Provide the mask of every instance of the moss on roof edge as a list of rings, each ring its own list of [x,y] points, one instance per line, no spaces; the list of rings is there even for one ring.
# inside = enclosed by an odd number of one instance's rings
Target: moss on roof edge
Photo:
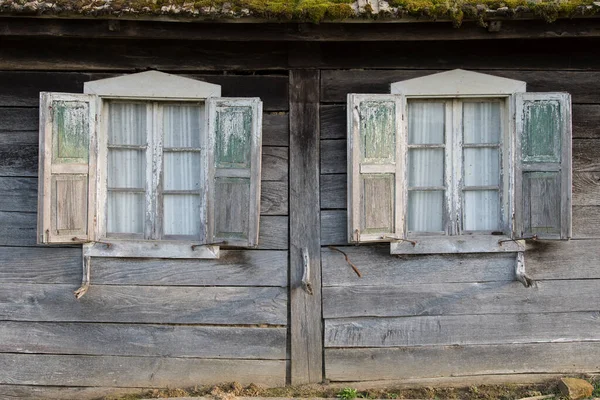
[[[501,18],[506,19],[528,16],[552,22],[560,18],[569,18],[585,16],[600,15],[600,1],[592,0],[403,0],[355,0],[297,0],[293,1],[279,0],[0,0],[0,15],[21,16],[51,16],[60,17],[131,18],[158,17],[174,19],[222,20],[229,19],[259,19],[269,22],[314,22],[360,20],[396,20],[408,17],[425,20],[451,20],[458,28],[464,19],[479,21],[484,26],[488,20]]]

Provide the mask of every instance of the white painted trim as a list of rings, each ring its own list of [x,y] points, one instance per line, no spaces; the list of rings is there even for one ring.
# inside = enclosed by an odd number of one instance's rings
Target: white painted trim
[[[391,83],[391,94],[402,94],[408,97],[467,97],[471,96],[484,97],[492,96],[495,97],[508,96],[518,92],[526,92],[526,83],[522,81],[514,80],[476,72],[457,69],[455,70],[439,73],[417,78]]]
[[[117,97],[151,99],[155,100],[160,99],[190,99],[199,100],[211,97],[221,97],[221,86],[197,80],[156,71],[147,71],[139,73],[125,75],[117,77],[93,81],[84,83],[84,94],[95,94],[102,97]]]

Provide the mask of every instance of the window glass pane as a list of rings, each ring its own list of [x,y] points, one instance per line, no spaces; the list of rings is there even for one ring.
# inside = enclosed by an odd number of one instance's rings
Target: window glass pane
[[[501,104],[497,102],[465,102],[463,105],[463,121],[464,143],[469,144],[496,143],[500,143],[501,121]]]
[[[410,187],[421,187],[444,186],[444,149],[414,149],[409,149],[408,160],[408,182]]]
[[[464,182],[465,186],[494,186],[499,185],[500,168],[499,163],[499,150],[496,148],[464,148]]]
[[[164,148],[173,147],[179,148],[184,147],[200,148],[200,135],[203,124],[203,112],[204,106],[196,105],[165,105],[163,108],[163,121],[164,143]]]
[[[436,103],[432,102],[408,102],[408,120],[409,144],[444,144],[445,122],[445,104],[440,102]]]
[[[109,149],[108,160],[108,188],[145,188],[145,171],[146,167],[145,154],[146,150],[135,150],[113,149]]]
[[[199,235],[200,223],[200,195],[188,194],[184,195],[180,194],[169,195],[164,193],[163,228],[165,235]]]
[[[201,157],[200,152],[172,152],[164,151],[164,190],[200,190],[200,179]]]
[[[147,126],[146,112],[147,108],[146,104],[135,104],[115,102],[109,104],[108,131],[108,136],[109,144],[120,145],[145,145],[147,142]]]
[[[443,203],[444,191],[409,191],[408,196],[408,230],[414,232],[436,232],[443,231]]]
[[[464,191],[464,230],[471,231],[495,231],[500,229],[499,224],[499,194],[497,190],[487,190],[483,191]]]
[[[113,192],[109,191],[108,196],[107,225],[107,232],[112,233],[143,233],[144,209],[145,195],[141,193]]]

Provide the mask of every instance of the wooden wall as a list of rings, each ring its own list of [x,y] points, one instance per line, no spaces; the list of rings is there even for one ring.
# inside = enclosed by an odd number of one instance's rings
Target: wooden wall
[[[0,292],[0,397],[89,398],[112,391],[132,391],[142,387],[183,386],[233,380],[281,386],[290,376],[288,277],[289,255],[289,176],[288,171],[290,70],[310,69],[318,73],[300,74],[317,80],[320,124],[320,189],[325,377],[332,381],[373,381],[456,376],[495,376],[511,374],[600,371],[600,230],[600,61],[594,51],[600,40],[581,39],[509,40],[434,42],[350,42],[203,42],[183,40],[20,38],[0,38]],[[44,247],[35,245],[37,187],[38,91],[82,92],[83,82],[149,68],[182,74],[222,85],[224,96],[260,96],[264,102],[263,151],[263,191],[261,201],[260,246],[258,250],[225,250],[218,261],[92,260],[92,288],[79,302],[71,295],[81,281],[81,250],[77,247]],[[347,92],[386,93],[391,82],[455,68],[463,68],[527,81],[530,91],[570,91],[574,102],[574,241],[538,243],[526,252],[527,269],[538,285],[529,289],[514,281],[514,255],[391,257],[388,245],[348,246],[346,239],[346,142],[345,101]],[[364,276],[359,279],[339,252],[327,248],[332,244],[345,251]]]
[[[155,66],[166,72],[180,73],[221,85],[224,96],[260,96],[264,103],[263,154],[260,241],[259,250],[224,250],[219,260],[92,259],[91,290],[78,301],[72,293],[81,284],[81,247],[44,247],[35,245],[37,191],[38,99],[40,91],[82,92],[83,82],[134,71],[149,62],[138,53],[129,54],[126,44],[111,43],[100,56],[95,42],[57,40],[44,43],[34,41],[2,42],[0,68],[0,283],[0,397],[49,398],[92,398],[109,392],[128,391],[151,387],[182,387],[230,381],[278,386],[285,385],[288,366],[287,342],[288,296],[288,71],[263,72],[247,71],[234,73],[201,70],[193,60],[204,59],[203,55],[185,56],[184,45],[176,56],[171,50],[158,56]],[[143,50],[149,54],[153,49],[148,43]]]
[[[447,51],[431,46],[416,54],[428,53],[421,59],[403,50],[401,45],[387,44],[377,46],[373,56],[364,58],[365,69],[327,69],[321,71],[321,227],[325,364],[325,377],[332,381],[392,381],[420,378],[462,377],[480,376],[480,382],[493,375],[592,372],[600,371],[600,195],[600,65],[591,61],[592,54],[584,49],[582,42],[547,41],[462,43],[463,49],[454,48]],[[389,245],[347,246],[346,235],[346,125],[345,102],[347,93],[388,93],[390,83],[438,72],[448,68],[463,68],[528,82],[528,91],[569,91],[573,97],[573,152],[574,156],[573,239],[569,242],[539,242],[530,246],[525,256],[527,272],[537,282],[533,288],[526,288],[514,278],[515,254],[465,255],[389,256]],[[357,276],[339,252],[329,249],[331,244],[345,252],[362,273],[362,279]],[[358,57],[348,56],[343,62],[345,67],[355,67]],[[365,56],[367,45],[361,44],[355,50]],[[550,56],[552,45],[556,55]]]

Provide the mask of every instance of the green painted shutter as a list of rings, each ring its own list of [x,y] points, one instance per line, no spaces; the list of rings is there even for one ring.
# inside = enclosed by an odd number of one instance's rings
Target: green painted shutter
[[[92,95],[57,93],[40,93],[40,135],[38,209],[38,243],[81,243],[90,241],[93,223],[93,204],[95,189],[95,154],[92,150],[95,141],[96,111],[96,97]]]
[[[389,241],[394,238],[404,237],[403,220],[404,209],[403,205],[404,159],[402,150],[404,139],[404,124],[402,118],[404,107],[404,97],[400,95],[374,95],[348,94],[348,226],[349,242]]]
[[[224,242],[227,246],[254,247],[258,245],[260,201],[262,103],[259,98],[209,98],[207,102],[208,118],[208,169],[209,175],[208,240],[210,244]]]
[[[515,188],[516,192],[516,205],[515,214],[516,236],[521,237],[535,236],[545,239],[568,239],[571,235],[571,194],[572,190],[571,123],[571,99],[568,93],[517,93],[516,98],[517,169]]]

